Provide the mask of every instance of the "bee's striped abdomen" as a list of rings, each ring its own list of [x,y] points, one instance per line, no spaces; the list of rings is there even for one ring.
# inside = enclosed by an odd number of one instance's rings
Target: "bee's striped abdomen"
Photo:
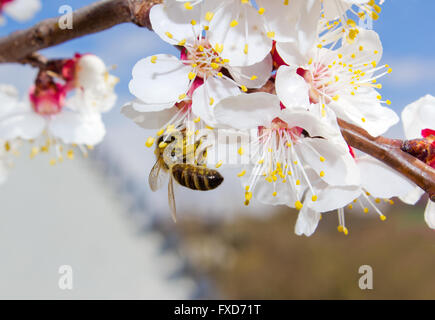
[[[223,178],[218,171],[211,169],[203,167],[196,166],[191,164],[175,164],[172,168],[172,174],[175,180],[180,184],[185,187],[195,190],[205,191],[214,189],[218,187],[222,182]]]

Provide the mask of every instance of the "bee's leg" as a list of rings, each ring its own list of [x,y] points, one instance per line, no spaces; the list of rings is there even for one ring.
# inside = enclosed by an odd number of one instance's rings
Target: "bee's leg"
[[[170,170],[170,174],[168,186],[168,202],[173,220],[175,224],[176,222],[176,206],[175,201],[174,190],[173,181],[172,170]]]

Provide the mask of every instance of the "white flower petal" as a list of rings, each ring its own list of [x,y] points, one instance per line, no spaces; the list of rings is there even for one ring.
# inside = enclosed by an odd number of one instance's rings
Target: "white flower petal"
[[[280,102],[277,96],[261,92],[249,94],[241,94],[221,100],[215,107],[214,110],[215,119],[219,124],[238,129],[248,129],[255,128],[259,126],[270,126],[271,122],[280,114]]]
[[[343,62],[351,64],[356,60],[361,61],[365,61],[370,62],[375,61],[377,65],[382,57],[383,53],[383,49],[381,41],[379,36],[376,31],[358,28],[359,34],[358,32],[357,41],[351,44],[347,44],[343,46],[334,53],[337,54],[344,54]]]
[[[309,99],[309,89],[308,85],[304,79],[296,73],[297,69],[296,67],[281,66],[278,70],[276,76],[276,80],[275,85],[277,94],[279,98],[285,106],[287,108],[302,108],[306,109],[310,104]]]
[[[150,104],[163,104],[178,101],[181,94],[187,93],[189,82],[188,75],[192,68],[184,64],[177,58],[171,55],[164,54],[160,54],[152,57],[148,57],[137,62],[133,69],[132,74],[133,77],[129,85],[130,92],[145,103]]]
[[[308,54],[301,51],[301,47],[300,49],[298,42],[287,42],[283,43],[279,42],[276,45],[276,49],[279,55],[288,65],[295,66],[301,66],[305,65],[308,61]]]
[[[242,67],[233,67],[229,68],[230,73],[234,80],[240,85],[244,85],[248,88],[260,88],[267,82],[271,75],[273,64],[272,57],[269,53],[262,61],[257,63],[250,66]],[[253,76],[256,79],[252,79]]]
[[[13,110],[7,114],[0,115],[0,139],[8,140],[18,138],[26,139],[27,140],[34,139],[40,136],[46,127],[46,120],[44,117],[37,114],[31,109],[30,105],[25,103],[18,104]]]
[[[229,59],[230,66],[250,66],[263,60],[272,48],[272,40],[265,34],[262,22],[256,10],[251,5],[245,4],[234,4],[232,0],[222,8],[216,12],[210,24],[210,30],[207,37],[214,48],[216,44],[223,45],[223,50],[221,53],[222,58]],[[230,28],[230,23],[237,18],[238,25]],[[246,44],[248,50],[246,51]]]
[[[307,200],[305,202],[308,206],[314,210],[321,212],[325,212],[333,210],[344,207],[356,199],[361,195],[361,191],[360,187],[356,186],[333,186],[323,183],[321,188],[317,187],[316,190],[317,199],[315,202]]]
[[[22,22],[29,20],[41,9],[41,4],[40,0],[15,0],[5,5],[4,10],[7,14],[17,21]]]
[[[274,39],[278,42],[292,42],[296,41],[303,42],[313,42],[317,34],[317,24],[320,17],[321,2],[317,0],[291,0],[286,5],[285,1],[279,0],[261,0],[256,3],[261,7],[265,8],[264,19],[268,31],[274,32]]]
[[[426,206],[424,214],[425,221],[427,224],[431,229],[435,229],[435,204],[433,201],[429,200],[428,201],[427,206]]]
[[[174,103],[171,102],[163,104],[148,104],[138,99],[136,99],[132,101],[126,104],[126,105],[130,105],[135,111],[143,113],[150,112],[156,112],[175,107]]]
[[[295,234],[300,236],[304,235],[308,237],[312,235],[315,231],[317,227],[320,220],[321,214],[318,212],[312,209],[307,206],[303,206],[298,215],[298,216],[295,227]]]
[[[427,128],[431,129],[435,129],[435,98],[431,95],[427,95],[412,103],[405,107],[403,111],[401,116],[405,133],[406,138],[409,139],[421,138],[421,130]]]
[[[335,143],[337,148],[341,149],[341,153],[344,154],[348,152],[348,148],[342,136],[339,128],[335,121],[333,124],[328,121],[323,121],[313,112],[301,109],[283,109],[280,114],[279,117],[288,124],[289,127],[300,127],[304,129],[309,133],[311,137],[322,137],[326,139],[331,142]]]
[[[121,113],[128,118],[134,121],[138,125],[143,128],[148,129],[159,129],[161,128],[170,121],[172,117],[174,117],[179,110],[175,107],[167,108],[163,108],[160,110],[145,112],[137,111],[136,109],[138,105],[136,100],[123,106],[121,110]]]
[[[356,159],[361,175],[361,184],[364,189],[369,192],[372,196],[380,198],[388,198],[405,196],[415,188],[415,184],[410,181],[406,178],[402,176],[392,169],[378,160],[370,156],[363,156]]]
[[[50,119],[48,129],[52,135],[62,140],[63,143],[68,144],[96,145],[101,142],[106,132],[100,113],[82,113],[70,112],[65,110]]]
[[[415,186],[410,192],[405,195],[399,197],[401,201],[402,201],[407,204],[411,205],[415,205],[425,193],[420,187]]]
[[[325,18],[330,21],[335,19],[339,17],[341,17],[342,13],[350,9],[351,8],[351,4],[343,3],[343,1],[339,0],[323,0],[323,6],[325,14]]]
[[[199,22],[201,18],[200,5],[194,6],[191,10],[187,10],[181,5],[173,2],[169,4],[159,4],[152,7],[150,11],[150,19],[153,31],[159,35],[163,40],[173,45],[177,45],[180,41],[185,40],[191,42],[195,41],[196,38],[201,35],[200,23],[192,25],[190,21],[194,20]]]
[[[19,102],[19,95],[18,91],[14,86],[5,84],[1,84],[0,87],[0,117],[2,114],[6,114],[10,112],[16,107]]]
[[[214,111],[215,106],[223,99],[230,97],[235,96],[240,94],[240,88],[232,82],[228,80],[211,77],[213,78],[208,78],[206,82],[195,90],[192,97],[192,112],[210,126],[217,126],[218,124],[215,118]]]
[[[318,175],[323,174],[322,180],[331,185],[342,186],[354,185],[355,186],[359,185],[360,181],[360,177],[358,168],[350,153],[343,154],[341,148],[335,144],[325,139],[316,138],[310,139],[306,138],[295,144],[294,147],[298,150],[298,154],[302,157],[304,164],[308,165],[315,170]],[[323,158],[321,162],[320,156]]]
[[[383,107],[377,99],[378,93],[373,89],[363,89],[359,88],[358,96],[346,95],[341,95],[337,101],[332,101],[328,106],[334,110],[338,117],[355,124],[363,128],[372,136],[376,137],[386,132],[391,127],[399,122],[400,120],[397,114],[391,109],[387,107]]]

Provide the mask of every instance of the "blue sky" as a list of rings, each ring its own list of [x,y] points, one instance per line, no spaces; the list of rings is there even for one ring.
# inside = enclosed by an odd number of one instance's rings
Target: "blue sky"
[[[383,86],[382,95],[391,100],[396,111],[400,111],[405,105],[428,93],[435,95],[435,57],[434,53],[435,47],[433,32],[435,25],[433,14],[435,10],[435,1],[423,0],[386,0],[380,19],[374,23],[375,30],[380,34],[384,47],[384,62],[392,65],[393,73],[382,80]],[[131,24],[123,24],[101,33],[81,38],[43,51],[48,57],[63,57],[70,56],[75,52],[92,52],[102,57],[108,65],[114,65],[118,67],[112,72],[122,79],[117,88],[120,97],[119,106],[130,98],[127,88],[131,70],[136,61],[148,55],[163,52],[171,52],[176,54],[176,50],[161,40],[154,33]],[[44,0],[43,8],[32,21],[21,24],[8,19],[7,25],[0,28],[0,37],[15,30],[27,27],[42,19],[58,15],[59,6],[67,4],[75,9],[94,2],[93,0]],[[31,82],[31,72],[29,68],[9,67],[0,67],[0,80],[10,79],[17,87],[23,88]],[[113,111],[108,118],[112,120],[121,119],[118,110]],[[11,76],[11,68],[20,70],[20,77]]]

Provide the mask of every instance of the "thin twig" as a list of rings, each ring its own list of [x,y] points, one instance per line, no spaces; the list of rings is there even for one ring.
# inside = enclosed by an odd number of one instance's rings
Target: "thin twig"
[[[154,4],[163,2],[160,0],[102,0],[80,9],[74,12],[72,17],[73,25],[73,29],[61,29],[59,26],[59,18],[52,18],[44,20],[34,26],[24,30],[18,31],[0,39],[0,63],[11,62],[20,62],[33,53],[45,48],[51,47],[82,36],[99,32],[119,24],[129,22],[137,24],[138,26],[150,28],[149,11]]]

